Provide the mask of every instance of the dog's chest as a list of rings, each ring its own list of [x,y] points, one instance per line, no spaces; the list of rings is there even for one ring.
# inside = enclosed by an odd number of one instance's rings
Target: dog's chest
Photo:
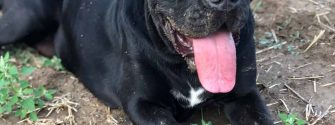
[[[172,90],[171,93],[181,104],[182,105],[187,108],[191,108],[198,105],[206,100],[205,96],[204,98],[205,91],[202,87],[194,88],[190,86],[188,92],[187,89],[185,94],[177,90]]]

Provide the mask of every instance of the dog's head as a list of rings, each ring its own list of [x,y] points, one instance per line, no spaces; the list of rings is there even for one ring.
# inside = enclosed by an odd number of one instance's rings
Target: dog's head
[[[244,24],[247,18],[249,7],[250,0],[148,0],[149,6],[151,13],[155,16],[163,19],[161,23],[168,23],[172,26],[173,30],[177,31],[181,34],[190,37],[201,37],[206,36],[219,30],[220,29],[230,31],[236,31],[240,29]]]
[[[233,32],[238,32],[244,25],[248,18],[249,10],[249,5],[252,0],[147,0],[148,5],[150,14],[152,17],[157,28],[164,32],[165,36],[172,42],[178,52],[184,56],[186,56],[191,53],[193,53],[191,50],[192,43],[187,39],[192,38],[198,38],[205,37],[220,31]]]
[[[188,60],[190,60],[189,66],[193,63],[198,73],[200,81],[205,89],[211,92],[229,92],[234,87],[236,70],[236,60],[235,43],[233,37],[233,33],[239,32],[240,29],[244,26],[248,19],[250,10],[249,5],[251,0],[147,0],[149,12],[158,30],[167,37],[168,41],[171,42],[177,52]],[[214,84],[220,84],[218,85],[212,85]]]

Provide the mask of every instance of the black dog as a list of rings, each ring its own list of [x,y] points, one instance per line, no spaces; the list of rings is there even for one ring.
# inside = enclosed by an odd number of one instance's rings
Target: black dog
[[[263,125],[274,124],[260,96],[255,83],[256,75],[255,48],[253,40],[253,17],[249,7],[250,0],[63,0],[5,0],[4,8],[6,11],[0,21],[0,44],[6,44],[24,40],[28,38],[41,39],[45,34],[49,35],[55,33],[55,27],[59,27],[55,39],[55,52],[62,60],[63,65],[77,76],[94,95],[111,107],[122,107],[129,117],[135,124],[144,125],[177,125],[191,115],[194,110],[209,103],[217,103],[224,106],[226,116],[233,125],[247,125],[257,123]],[[6,1],[12,1],[6,8]]]

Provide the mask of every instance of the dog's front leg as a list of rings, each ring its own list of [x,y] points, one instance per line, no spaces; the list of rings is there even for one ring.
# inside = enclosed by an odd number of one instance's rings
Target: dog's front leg
[[[236,100],[230,102],[226,102],[224,105],[224,110],[226,115],[230,121],[232,125],[273,125],[273,120],[272,122],[271,116],[267,110],[265,105],[263,101],[260,96],[258,91],[255,90],[243,96],[236,98]]]
[[[124,108],[125,111],[128,115],[135,125],[181,125],[181,124],[177,122],[173,116],[172,112],[165,108],[157,104],[141,99],[133,99],[133,101],[130,101],[125,109]]]

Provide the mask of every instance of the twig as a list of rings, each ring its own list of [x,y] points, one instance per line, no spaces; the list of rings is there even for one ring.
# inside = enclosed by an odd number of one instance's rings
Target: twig
[[[291,91],[297,96],[304,102],[307,104],[310,104],[310,102],[308,101],[297,92],[296,91],[286,84],[284,86],[290,90]]]
[[[277,44],[270,47],[266,48],[262,50],[257,51],[256,54],[259,54],[273,49],[279,46],[281,46],[287,44],[287,42],[283,42],[278,44]]]
[[[257,87],[258,86],[262,86],[263,84],[264,83],[256,82]]]
[[[279,91],[281,92],[286,91],[288,90],[286,89],[280,89]]]
[[[120,121],[119,121],[111,115],[108,115],[107,118],[107,122],[113,124],[113,125],[117,125],[120,124]]]
[[[27,122],[27,124],[32,125],[57,125],[64,124],[64,121],[62,121],[58,119],[54,120],[56,119],[37,119],[37,121],[32,121],[28,118],[26,119],[25,119],[16,123],[20,124],[24,124],[22,123]]]
[[[309,121],[309,118],[313,110],[313,108],[311,104],[307,104],[305,110],[305,115],[306,121]]]
[[[329,10],[331,8],[325,8],[325,6],[313,0],[308,0],[311,2],[316,5],[325,9]]]
[[[268,106],[269,107],[273,105],[279,104],[279,102],[273,102],[275,103],[270,103],[265,106]]]
[[[327,25],[320,22],[319,22],[321,26],[325,27],[334,32],[335,32],[335,29]]]
[[[258,63],[260,63],[264,61],[271,60],[278,57],[282,56],[284,55],[280,54],[272,57],[266,57],[255,61]]]
[[[294,80],[299,80],[312,79],[319,79],[325,77],[323,76],[312,76],[308,77],[295,77],[289,78],[287,79]]]
[[[275,41],[275,43],[279,43],[279,41],[275,31],[272,29],[271,30],[272,34]]]
[[[332,105],[330,105],[326,111],[319,117],[311,124],[309,125],[314,125],[324,117],[328,114],[329,114],[330,110],[332,107]]]
[[[268,88],[270,89],[274,87],[279,85],[280,84],[276,84],[272,85],[269,87]]]
[[[282,103],[286,109],[287,113],[289,113],[290,112],[288,107],[284,100],[280,99],[279,99]]]
[[[278,121],[274,122],[274,124],[279,124],[283,122],[281,121]]]
[[[299,98],[294,95],[289,95],[289,97],[299,100]]]
[[[298,69],[303,68],[309,65],[314,64],[312,63],[308,63],[297,67],[291,70],[294,71]]]
[[[329,12],[325,12],[325,13],[318,14],[316,15],[318,22],[321,26],[325,27],[334,32],[335,32],[335,28],[332,27],[323,23],[321,20],[320,16],[324,16],[328,14],[329,14]],[[329,18],[326,17],[325,19],[327,20]]]
[[[271,70],[273,66],[271,65],[265,72],[267,73]]]
[[[334,25],[327,16],[328,12],[326,15],[323,15],[324,19],[326,20],[329,25],[334,26]]]
[[[304,53],[308,51],[320,38],[324,35],[325,31],[326,30],[321,30],[323,31],[320,31],[319,35],[314,37],[313,41],[311,43],[304,51]]]
[[[58,112],[62,109],[65,108],[67,109],[67,117],[66,115],[65,119],[67,122],[68,120],[70,125],[76,124],[76,122],[72,111],[77,112],[77,109],[76,109],[79,105],[78,103],[72,102],[69,98],[70,94],[67,94],[59,97],[55,97],[53,101],[51,102],[53,103],[47,104],[49,107],[48,109],[49,111],[46,116],[47,117],[53,112],[55,111]]]
[[[317,93],[316,82],[316,80],[314,80],[313,83],[314,89],[314,93]]]
[[[329,84],[320,85],[323,87],[327,87],[333,85],[335,85],[335,82],[331,83],[327,83]]]
[[[318,3],[312,0],[308,0],[314,4],[319,5],[321,4],[319,3]]]

